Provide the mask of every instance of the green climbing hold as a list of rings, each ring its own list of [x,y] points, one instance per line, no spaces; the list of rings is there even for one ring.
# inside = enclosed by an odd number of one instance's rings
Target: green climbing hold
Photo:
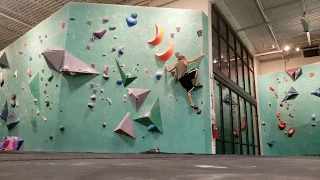
[[[53,79],[54,75],[52,72],[48,77],[49,78],[47,78],[49,82]]]
[[[114,26],[110,26],[109,29],[111,30],[115,30],[117,28]]]
[[[125,87],[135,80],[138,77],[132,73],[129,69],[124,66],[120,66],[120,65],[117,59],[116,60],[116,61],[121,77],[124,87]]]
[[[47,107],[50,106],[50,100],[48,98],[45,102],[45,103]]]
[[[53,139],[53,135],[49,135],[49,139],[52,140]]]
[[[60,131],[64,131],[65,129],[63,125],[60,126]]]

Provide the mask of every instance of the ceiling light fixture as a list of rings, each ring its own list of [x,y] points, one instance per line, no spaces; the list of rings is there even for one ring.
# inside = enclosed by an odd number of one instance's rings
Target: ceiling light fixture
[[[290,48],[287,44],[284,48],[285,51],[289,51],[290,49]]]
[[[213,61],[213,63],[217,63],[218,62],[215,58]]]
[[[298,52],[301,50],[299,49],[301,48],[297,47],[294,49]]]

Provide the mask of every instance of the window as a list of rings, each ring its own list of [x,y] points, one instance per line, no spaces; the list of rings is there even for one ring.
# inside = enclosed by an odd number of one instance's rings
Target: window
[[[219,154],[233,154],[256,155],[260,154],[259,132],[256,105],[257,105],[255,91],[255,73],[253,63],[253,57],[232,27],[224,17],[217,7],[218,6],[213,5],[212,12],[212,29],[213,68],[213,72],[215,75],[214,91],[215,117],[218,129],[218,137],[216,140],[216,152]]]

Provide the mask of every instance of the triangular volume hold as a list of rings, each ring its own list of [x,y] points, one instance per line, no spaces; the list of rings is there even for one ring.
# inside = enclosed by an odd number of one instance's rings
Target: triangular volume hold
[[[131,115],[132,114],[128,113],[127,114],[114,131],[115,132],[121,135],[125,135],[133,138],[137,138],[135,136],[133,125],[132,122]]]
[[[44,57],[46,61],[49,68],[57,72],[61,72],[62,67],[63,63],[64,56],[66,51],[60,48],[55,46],[50,46],[46,51],[42,52],[42,54]]]
[[[7,57],[5,52],[1,55],[0,60],[0,66],[1,68],[5,68],[9,67],[9,65]]]
[[[147,89],[142,89],[128,88],[128,92],[130,96],[130,98],[132,102],[136,109],[136,112],[138,112],[141,107],[146,99],[151,90]]]
[[[101,74],[95,70],[88,65],[77,58],[70,53],[66,51],[65,54],[64,64],[63,71],[66,72],[76,73],[85,74],[97,74],[95,75]]]
[[[302,74],[302,69],[300,67],[296,67],[298,68],[286,69],[285,71],[290,78],[294,81],[296,81]]]
[[[8,106],[7,101],[6,101],[4,106],[2,110],[1,108],[1,110],[0,114],[1,112],[0,117],[5,121],[7,121],[8,115],[9,114],[8,109],[9,111]]]
[[[7,127],[9,131],[15,127],[19,122],[19,120],[18,116],[14,113],[12,109],[10,108],[8,111],[7,126]]]
[[[30,80],[29,85],[30,89],[33,96],[33,98],[37,100],[37,105],[39,108],[40,110],[40,101],[41,103],[40,96],[40,82],[39,73],[38,73]]]
[[[138,117],[140,118],[135,120],[135,121],[143,125],[149,127],[147,126],[153,125],[155,126],[158,132],[163,133],[162,125],[162,121],[160,107],[159,98],[156,98],[156,99],[149,112],[147,112],[144,116]]]
[[[130,71],[130,70],[123,66],[124,67],[120,66],[120,65],[117,59],[116,61],[117,65],[122,79],[124,86],[125,87],[135,80],[138,77]]]
[[[291,87],[282,101],[282,102],[290,100],[294,100],[299,94],[293,87]]]

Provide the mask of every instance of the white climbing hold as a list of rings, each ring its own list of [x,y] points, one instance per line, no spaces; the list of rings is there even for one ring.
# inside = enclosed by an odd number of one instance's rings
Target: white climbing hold
[[[106,100],[111,106],[112,103],[110,99],[108,97]]]
[[[104,91],[104,89],[99,90],[101,91],[102,94]]]
[[[269,101],[268,105],[271,107],[271,103]]]
[[[267,124],[263,121],[262,124],[263,125]]]
[[[315,122],[310,125],[312,126],[316,126],[316,122]]]
[[[48,119],[44,116],[42,116],[43,120],[46,121]]]
[[[127,98],[127,95],[123,95],[124,98]]]
[[[36,104],[38,101],[35,97],[33,100]]]
[[[17,79],[18,75],[17,69],[14,73],[14,77],[16,77]]]
[[[103,58],[105,56],[107,55],[104,53],[102,53]]]
[[[90,97],[92,100],[96,100],[96,95],[95,94]]]
[[[39,109],[37,109],[37,115],[41,114],[40,113]]]

